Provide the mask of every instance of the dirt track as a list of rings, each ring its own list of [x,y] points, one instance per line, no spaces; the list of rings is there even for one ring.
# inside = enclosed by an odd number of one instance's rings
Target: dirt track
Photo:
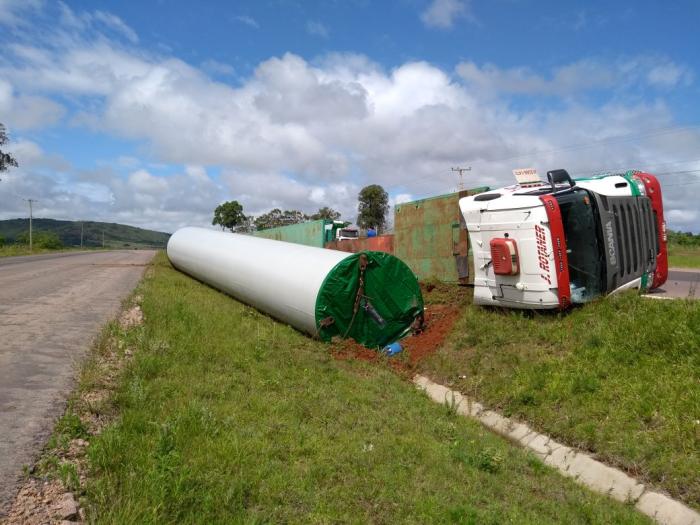
[[[7,506],[17,489],[23,466],[31,464],[50,434],[53,421],[63,410],[66,396],[73,383],[76,364],[104,324],[117,314],[122,301],[136,285],[153,255],[154,251],[114,251],[110,252],[67,253],[0,259],[0,518],[6,512]]]

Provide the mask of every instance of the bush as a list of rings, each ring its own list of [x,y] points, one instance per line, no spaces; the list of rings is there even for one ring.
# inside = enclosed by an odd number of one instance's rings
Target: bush
[[[690,232],[681,232],[670,230],[668,230],[667,234],[668,242],[672,244],[676,244],[682,246],[700,246],[700,235],[694,234]]]
[[[38,248],[51,249],[59,249],[63,247],[63,243],[57,234],[53,232],[39,231],[34,232],[32,237],[33,245]],[[16,239],[16,244],[29,245],[29,232],[27,231],[18,235]]]

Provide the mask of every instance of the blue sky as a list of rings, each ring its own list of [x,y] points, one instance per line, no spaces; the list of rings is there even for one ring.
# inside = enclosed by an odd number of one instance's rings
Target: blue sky
[[[472,165],[467,185],[499,185],[510,182],[512,168],[535,166],[542,171],[562,166],[579,175],[601,170],[640,168],[661,174],[670,228],[700,231],[700,212],[693,196],[700,191],[700,139],[698,2],[553,2],[517,0],[472,0],[318,1],[192,2],[55,2],[36,0],[0,0],[0,121],[8,125],[21,168],[3,176],[0,186],[0,218],[24,215],[23,195],[38,198],[38,215],[57,218],[110,220],[171,231],[184,224],[208,224],[212,209],[224,199],[238,198],[247,213],[258,214],[273,207],[296,208],[309,212],[328,204],[354,220],[357,191],[366,183],[384,184],[395,203],[454,190],[456,182],[451,166]]]

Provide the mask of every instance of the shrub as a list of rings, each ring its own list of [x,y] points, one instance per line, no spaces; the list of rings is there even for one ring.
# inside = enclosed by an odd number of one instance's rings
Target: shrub
[[[59,249],[63,247],[63,243],[57,234],[53,232],[38,231],[33,232],[32,241],[34,246],[38,248],[51,249]],[[16,244],[29,245],[29,232],[27,231],[18,235],[16,239]]]

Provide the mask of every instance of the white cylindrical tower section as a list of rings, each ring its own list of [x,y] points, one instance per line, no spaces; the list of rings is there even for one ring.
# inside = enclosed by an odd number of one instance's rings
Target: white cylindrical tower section
[[[317,297],[325,278],[338,263],[353,254],[244,235],[222,232],[203,228],[187,227],[174,232],[167,245],[167,254],[172,264],[180,270],[227,293],[252,306],[311,335],[317,335],[315,310]]]

